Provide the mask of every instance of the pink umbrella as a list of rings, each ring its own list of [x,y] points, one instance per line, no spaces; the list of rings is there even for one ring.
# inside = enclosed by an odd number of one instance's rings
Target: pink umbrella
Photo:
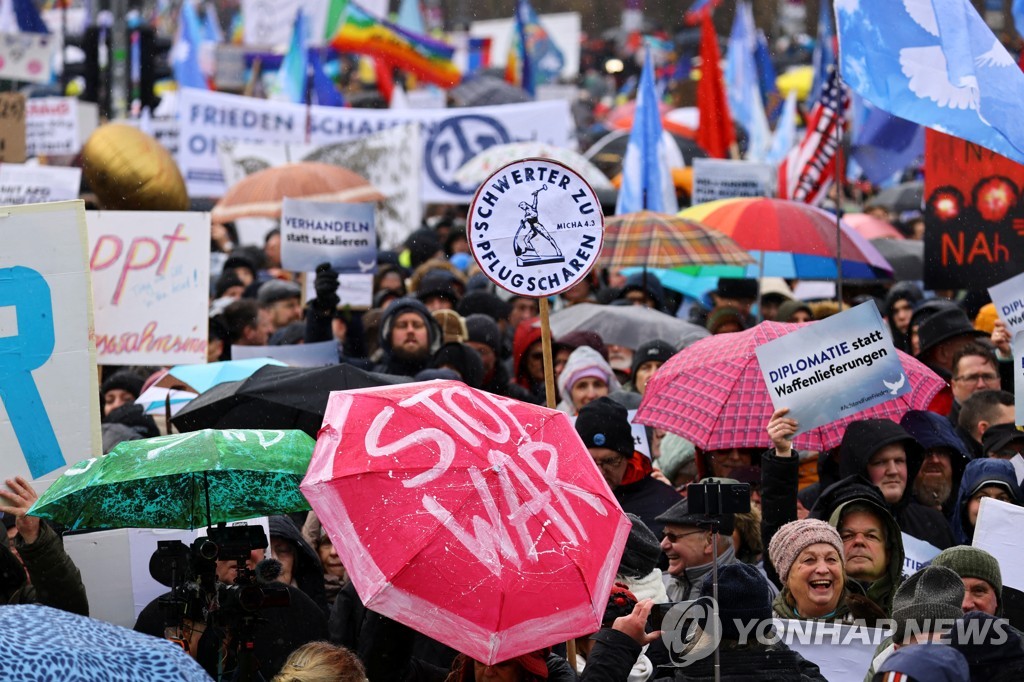
[[[566,414],[472,389],[457,381],[435,381],[332,393],[310,466],[301,488],[329,534],[364,604],[488,665],[598,630],[630,525]]]
[[[708,337],[698,341],[675,355],[650,379],[636,418],[637,422],[681,435],[703,450],[729,449],[739,447],[770,447],[770,441],[765,429],[774,409],[755,352],[758,346],[795,330],[804,325],[763,322],[745,331]],[[911,356],[897,350],[912,391],[902,396],[798,435],[794,440],[795,448],[823,451],[839,445],[848,422],[858,419],[887,418],[898,421],[907,410],[926,409],[945,383],[933,372]]]
[[[842,219],[859,234],[866,239],[872,240],[882,238],[895,239],[900,240],[905,239],[904,235],[891,224],[868,214],[862,213],[849,213],[843,215]]]

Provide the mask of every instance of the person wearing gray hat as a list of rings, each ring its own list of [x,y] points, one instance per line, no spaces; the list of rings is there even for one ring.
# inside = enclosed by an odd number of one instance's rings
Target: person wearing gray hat
[[[303,311],[301,304],[301,289],[296,283],[287,281],[275,279],[262,283],[257,294],[257,301],[261,309],[266,311],[274,331],[281,329],[292,323],[302,319]]]
[[[698,598],[704,577],[711,574],[715,562],[720,568],[737,562],[731,535],[733,531],[734,521],[732,513],[719,516],[719,533],[716,544],[708,523],[711,519],[702,512],[690,511],[688,500],[683,499],[655,519],[664,525],[661,547],[669,563],[663,579],[670,601],[685,601]]]
[[[996,616],[1001,616],[1003,587],[1000,566],[994,556],[980,548],[963,545],[946,549],[932,560],[931,566],[943,566],[954,571],[963,581],[965,591],[962,610],[965,614],[972,611],[979,611]]]

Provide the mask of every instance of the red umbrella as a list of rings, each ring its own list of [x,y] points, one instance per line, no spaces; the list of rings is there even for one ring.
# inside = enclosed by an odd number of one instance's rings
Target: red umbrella
[[[636,418],[637,422],[681,435],[703,450],[729,449],[739,447],[770,447],[770,440],[765,430],[774,408],[755,353],[758,346],[795,330],[804,325],[764,322],[743,332],[715,335],[698,341],[672,357],[649,382]],[[888,418],[897,421],[910,409],[927,409],[932,399],[946,385],[937,375],[911,356],[897,351],[912,392],[796,436],[793,443],[795,448],[823,451],[838,445],[849,421],[868,418]]]
[[[892,225],[871,215],[863,213],[848,213],[843,215],[842,220],[852,227],[859,234],[866,239],[872,240],[882,238],[894,239],[901,240],[905,238],[903,234]]]
[[[561,412],[498,397],[449,380],[333,393],[302,490],[328,532],[365,606],[403,623],[482,662],[492,664],[598,630],[630,525],[567,416]]]

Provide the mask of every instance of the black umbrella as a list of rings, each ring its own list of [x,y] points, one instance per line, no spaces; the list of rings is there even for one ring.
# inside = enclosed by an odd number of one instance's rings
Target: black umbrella
[[[180,431],[187,432],[206,428],[219,429],[300,429],[315,438],[320,428],[331,391],[365,388],[409,382],[410,378],[367,372],[347,364],[311,368],[270,366],[263,367],[246,380],[220,384],[201,394],[178,412],[171,421]]]
[[[903,280],[917,281],[923,278],[924,242],[919,240],[899,240],[882,238],[871,240],[872,243],[893,268],[893,278],[898,281]]]
[[[455,107],[485,106],[520,103],[534,100],[526,91],[499,78],[487,75],[482,75],[465,82],[449,91],[448,96]]]
[[[868,205],[877,205],[896,213],[902,213],[908,211],[921,211],[923,207],[923,196],[924,184],[922,180],[901,183],[884,190],[868,201]]]

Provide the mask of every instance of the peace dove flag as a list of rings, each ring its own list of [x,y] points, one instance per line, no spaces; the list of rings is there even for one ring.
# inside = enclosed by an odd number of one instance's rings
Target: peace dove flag
[[[985,147],[1024,164],[1024,118],[1019,114],[1024,98],[1024,73],[967,0],[835,0],[842,76],[849,86],[876,106],[898,116]]]

